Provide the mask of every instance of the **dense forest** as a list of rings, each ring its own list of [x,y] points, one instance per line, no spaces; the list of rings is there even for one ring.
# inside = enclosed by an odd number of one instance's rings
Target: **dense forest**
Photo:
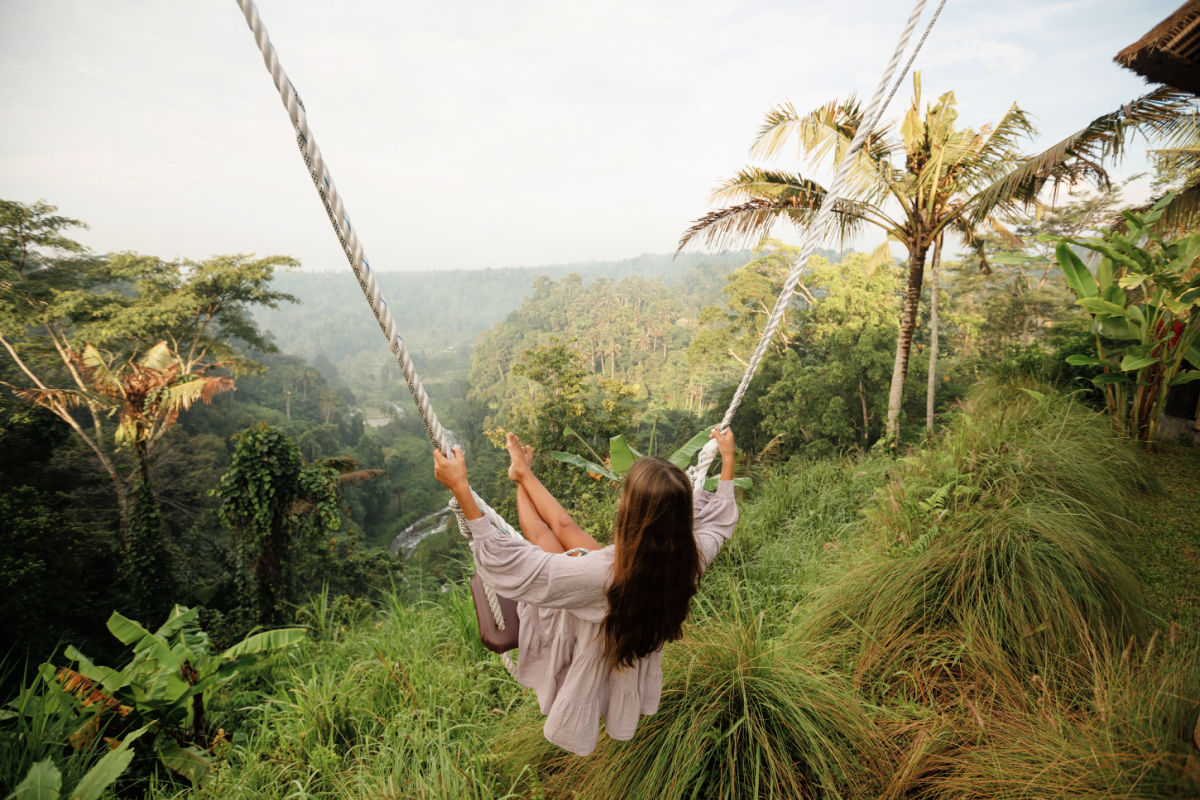
[[[997,178],[1046,181],[1012,145],[1032,127],[1016,114],[982,132],[957,127],[952,93],[925,104],[918,85],[897,141],[875,143],[862,177],[882,184],[837,213],[883,227],[888,241],[873,252],[820,250],[807,262],[735,420],[744,519],[693,604],[694,618],[667,662],[663,708],[631,744],[607,741],[591,760],[567,760],[540,740],[536,707],[480,648],[466,582],[473,565],[430,469],[430,445],[399,370],[349,274],[300,272],[290,256],[221,255],[172,261],[137,253],[91,253],[73,238],[83,224],[47,202],[0,201],[0,613],[3,618],[0,796],[72,784],[78,796],[319,797],[958,797],[1181,796],[1200,787],[1192,738],[1200,701],[1194,578],[1163,566],[1196,559],[1197,454],[1172,442],[1194,441],[1200,379],[1200,237],[1194,143],[1160,162],[1154,199],[1132,206],[1106,176],[1049,206],[998,197]],[[506,516],[515,510],[501,443],[508,430],[530,443],[542,479],[602,541],[610,527],[619,483],[570,463],[612,465],[609,446],[667,455],[720,420],[800,250],[765,234],[778,219],[806,224],[820,199],[806,178],[761,170],[739,173],[718,198],[739,201],[699,219],[684,235],[748,249],[517,269],[380,275],[439,416],[471,457],[474,487]],[[767,117],[758,152],[773,156],[788,129],[808,130],[802,144],[827,154],[862,122],[850,103],[823,109],[828,130],[782,106]]]

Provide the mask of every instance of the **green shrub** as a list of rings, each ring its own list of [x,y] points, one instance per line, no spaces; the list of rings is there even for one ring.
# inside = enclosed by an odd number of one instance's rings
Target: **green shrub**
[[[979,387],[935,445],[901,461],[868,510],[863,528],[871,538],[847,574],[820,592],[800,636],[813,640],[841,637],[860,682],[886,692],[903,686],[932,692],[938,675],[958,682],[967,670],[989,672],[993,655],[1030,673],[1050,654],[1070,658],[1084,651],[1089,635],[1103,635],[1120,642],[1145,631],[1139,585],[1121,555],[1130,526],[1123,513],[1132,491],[1150,482],[1138,452],[1109,434],[1102,417],[1049,390],[1008,385]],[[996,642],[995,654],[977,645]]]

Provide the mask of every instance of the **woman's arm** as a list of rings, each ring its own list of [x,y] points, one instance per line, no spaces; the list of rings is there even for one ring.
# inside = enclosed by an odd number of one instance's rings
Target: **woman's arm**
[[[453,493],[468,520],[472,533],[471,545],[478,572],[503,596],[537,606],[560,608],[578,608],[592,606],[603,596],[605,573],[586,560],[546,552],[525,540],[502,533],[481,513],[469,489],[466,466],[461,449],[456,447],[449,459],[439,451],[434,452],[434,476]]]
[[[696,491],[694,498],[694,534],[704,569],[714,560],[726,540],[732,535],[738,516],[738,511],[734,496],[732,481],[733,477],[735,444],[732,431],[714,428],[710,436],[717,441],[722,460],[720,478],[716,492]]]

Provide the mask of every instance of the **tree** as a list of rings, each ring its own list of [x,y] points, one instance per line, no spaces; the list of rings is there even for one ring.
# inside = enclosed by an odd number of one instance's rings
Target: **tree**
[[[853,159],[849,193],[834,206],[834,226],[843,243],[868,224],[879,228],[907,250],[909,267],[888,399],[887,436],[893,442],[898,439],[900,411],[927,255],[937,237],[951,232],[982,256],[983,235],[990,232],[1006,235],[1002,220],[1023,206],[1034,202],[1046,183],[1089,178],[1102,182],[1108,180],[1096,156],[1118,152],[1130,130],[1145,121],[1152,124],[1189,106],[1191,96],[1170,90],[1157,90],[1109,115],[1097,119],[1086,128],[1036,156],[1022,156],[1015,148],[1018,141],[1035,133],[1028,115],[1014,103],[995,125],[978,130],[957,127],[954,93],[945,93],[922,114],[919,76],[914,74],[914,98],[895,139],[888,125],[873,132]],[[715,199],[741,201],[701,217],[681,236],[680,250],[699,235],[711,242],[763,237],[781,216],[801,225],[811,222],[825,195],[825,188],[805,176],[753,167],[743,170],[716,190]],[[802,155],[816,161],[841,158],[865,120],[858,102],[851,97],[800,115],[790,103],[771,109],[751,151],[761,157],[773,157],[793,135]]]
[[[231,463],[216,492],[221,500],[220,519],[231,533],[232,549],[238,562],[244,593],[260,622],[277,623],[283,619],[285,605],[298,599],[297,577],[317,555],[324,534],[336,531],[341,527],[341,487],[371,480],[383,474],[383,469],[359,470],[353,458],[337,457],[305,463],[296,444],[279,429],[261,423],[238,434]]]
[[[809,286],[818,301],[796,315],[795,343],[783,357],[778,376],[760,398],[763,435],[769,438],[782,434],[794,449],[819,454],[830,450],[867,449],[883,434],[886,415],[886,393],[893,351],[898,331],[898,277],[885,250],[872,255],[852,254],[834,266],[817,257],[809,274]]]
[[[258,367],[238,349],[238,343],[263,352],[275,349],[249,316],[252,305],[274,306],[295,298],[269,288],[276,269],[297,263],[288,257],[219,256],[202,261],[168,261],[130,253],[97,258],[62,233],[82,223],[56,214],[54,206],[0,201],[0,345],[24,383],[4,383],[21,398],[50,410],[89,448],[110,478],[116,499],[123,541],[130,531],[133,496],[142,490],[155,449],[183,408],[233,385],[207,373],[224,366],[235,375]],[[131,469],[125,456],[133,455]]]

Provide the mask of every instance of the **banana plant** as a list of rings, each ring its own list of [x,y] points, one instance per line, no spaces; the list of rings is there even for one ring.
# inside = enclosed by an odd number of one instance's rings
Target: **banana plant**
[[[99,733],[138,727],[138,734],[148,730],[146,745],[166,767],[195,785],[202,784],[213,766],[209,748],[224,735],[210,736],[204,700],[215,689],[233,679],[256,655],[291,647],[303,639],[306,631],[298,627],[257,632],[222,652],[213,652],[207,634],[198,626],[198,610],[176,605],[163,625],[153,632],[115,611],[106,624],[111,634],[133,650],[130,660],[121,670],[97,665],[72,645],[64,650],[73,667],[58,667],[46,662],[38,670],[47,689],[47,700],[63,715],[73,716],[80,724],[70,739],[77,746],[89,745]],[[133,741],[127,733],[124,742]]]
[[[1081,239],[1057,238],[1056,257],[1079,304],[1091,317],[1096,346],[1096,355],[1075,354],[1066,359],[1069,364],[1102,368],[1092,380],[1105,394],[1108,411],[1121,433],[1153,445],[1169,388],[1200,379],[1200,266],[1200,230],[1169,242],[1152,229],[1174,197],[1166,196],[1145,213],[1122,212],[1126,231],[1107,230],[1098,238]],[[1071,246],[1091,251],[1100,257],[1094,273],[1089,269]]]
[[[591,474],[621,484],[636,459],[641,458],[643,454],[634,449],[621,434],[609,439],[609,455],[607,459],[607,466],[599,462],[604,460],[590,446],[585,439],[568,427],[566,433],[575,435],[588,449],[597,461],[588,460],[579,455],[552,450],[550,456],[556,460],[582,469]],[[703,429],[670,455],[666,459],[682,470],[686,470],[692,459],[710,438],[710,426]],[[753,485],[750,477],[737,477],[733,482],[738,487],[748,489]],[[706,478],[705,490],[715,491],[718,481],[717,475]]]

